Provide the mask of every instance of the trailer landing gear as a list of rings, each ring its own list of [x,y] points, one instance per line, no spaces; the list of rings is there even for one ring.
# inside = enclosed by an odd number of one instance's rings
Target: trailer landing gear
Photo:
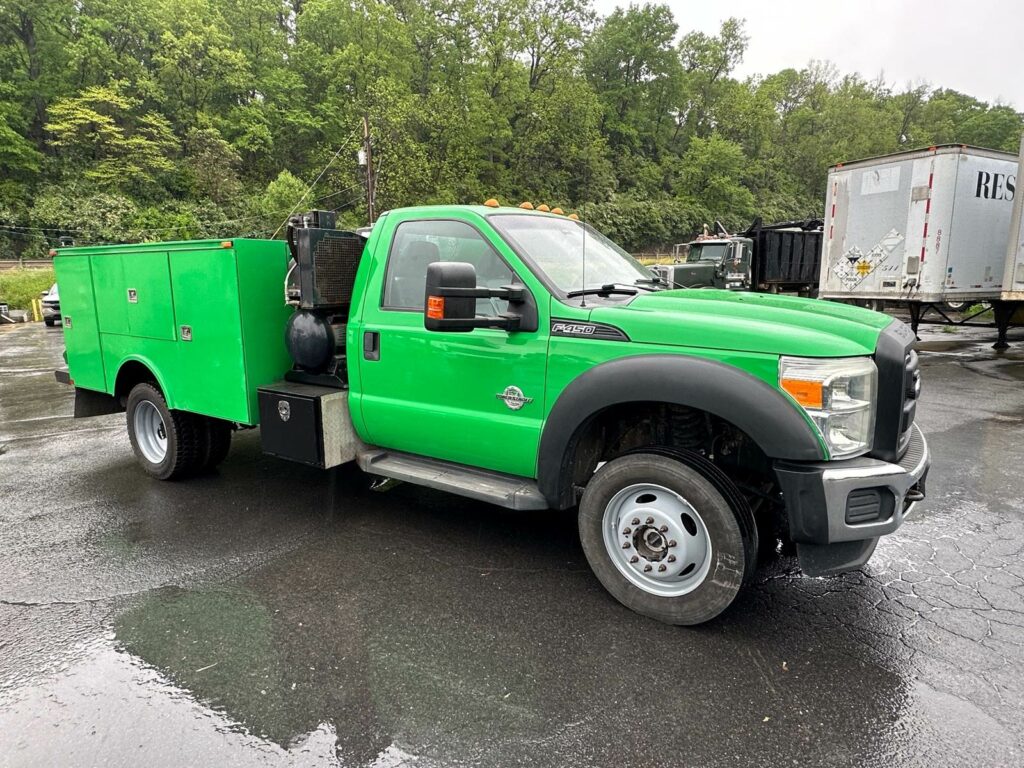
[[[1007,339],[1007,330],[1017,310],[1022,304],[1021,302],[1009,301],[993,301],[992,305],[995,323],[997,330],[997,340],[992,349],[1001,350],[1006,350],[1009,346]]]
[[[906,301],[906,305],[910,318],[910,324],[916,338],[920,341],[918,333],[921,322],[943,324],[953,326],[995,327],[997,331],[997,339],[992,348],[996,350],[1008,349],[1007,332],[1019,310],[1024,307],[1024,301],[991,300],[990,304],[982,304],[974,309],[973,313],[967,314],[956,320],[948,314],[944,305],[932,302]],[[986,323],[985,318],[978,322],[972,322],[990,310],[994,321]],[[934,312],[940,319],[926,319],[930,312]],[[1016,323],[1021,325],[1021,319]]]

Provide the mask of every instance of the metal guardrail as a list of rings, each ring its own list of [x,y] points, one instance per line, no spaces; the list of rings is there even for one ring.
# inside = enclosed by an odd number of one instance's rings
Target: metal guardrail
[[[0,259],[0,271],[5,270],[9,270],[21,268],[38,269],[51,268],[54,262],[50,259],[25,260],[21,261],[14,259]]]

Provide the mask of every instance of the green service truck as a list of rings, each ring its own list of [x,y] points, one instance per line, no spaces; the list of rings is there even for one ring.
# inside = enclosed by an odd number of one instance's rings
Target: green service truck
[[[141,467],[159,480],[185,477],[223,461],[234,429],[259,425],[264,452],[319,467],[356,466],[369,475],[406,481],[520,510],[577,509],[581,545],[597,577],[616,599],[642,614],[675,624],[698,624],[723,612],[766,555],[792,546],[805,574],[828,575],[859,568],[871,555],[880,536],[896,531],[923,493],[931,457],[915,418],[921,377],[909,327],[881,314],[837,303],[715,290],[672,290],[615,244],[584,223],[553,213],[489,206],[431,206],[390,211],[364,234],[339,231],[325,211],[292,220],[286,241],[240,239],[59,249],[55,264],[61,293],[68,369],[57,376],[75,386],[75,416],[126,411],[129,437]]]

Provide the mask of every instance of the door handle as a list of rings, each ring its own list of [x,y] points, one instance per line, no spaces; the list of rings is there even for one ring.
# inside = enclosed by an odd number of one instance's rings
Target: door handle
[[[363,351],[364,359],[377,362],[380,358],[380,336],[379,332],[373,331],[365,331],[363,339]]]

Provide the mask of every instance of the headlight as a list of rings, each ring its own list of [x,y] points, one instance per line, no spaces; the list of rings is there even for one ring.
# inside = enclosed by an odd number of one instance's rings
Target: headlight
[[[809,415],[822,436],[829,450],[831,458],[845,458],[863,453],[871,448],[876,412],[877,369],[870,357],[825,359],[782,357],[779,364],[779,384]]]

